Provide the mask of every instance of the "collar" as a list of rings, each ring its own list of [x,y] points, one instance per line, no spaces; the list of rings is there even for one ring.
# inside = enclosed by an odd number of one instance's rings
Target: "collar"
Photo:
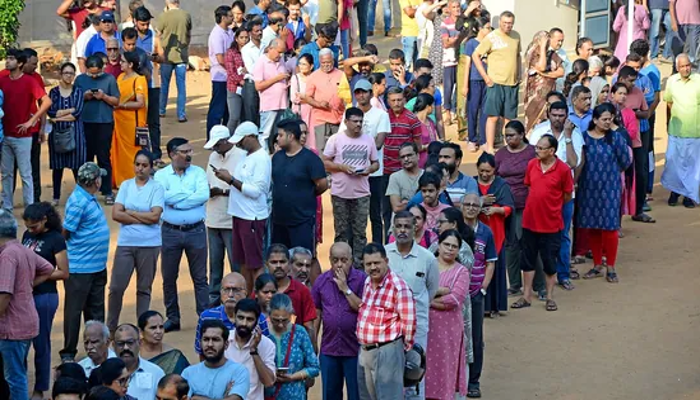
[[[569,110],[569,118],[576,117],[574,118],[582,119],[592,116],[592,110],[589,109],[588,111],[581,116],[578,115],[572,105]]]
[[[411,249],[407,255],[405,256],[398,250],[398,246],[396,242],[393,242],[394,246],[389,247],[388,250],[395,253],[399,255],[403,258],[410,258],[408,257],[418,258],[418,244],[413,240]]]
[[[169,168],[169,174],[174,175],[175,175],[179,176],[172,166],[172,164],[168,165],[167,168]],[[191,166],[184,170],[183,177],[185,174],[186,176],[189,171],[191,167]]]
[[[96,201],[96,200],[95,196],[86,191],[82,186],[78,185],[76,185],[74,191],[76,192],[82,197],[89,200],[90,201]]]
[[[251,346],[251,344],[254,338],[253,334],[251,336],[247,342],[241,347],[240,348],[236,339],[238,336],[236,329],[233,329],[233,342],[235,347],[240,350],[248,348],[252,347]]]
[[[152,29],[148,28],[147,33],[142,37],[140,33],[137,32],[138,40],[144,41],[145,40],[151,39],[153,37],[153,33]]]

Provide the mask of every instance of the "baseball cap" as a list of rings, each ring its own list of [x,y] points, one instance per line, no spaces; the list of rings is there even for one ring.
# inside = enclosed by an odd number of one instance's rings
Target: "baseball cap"
[[[244,137],[254,135],[259,135],[259,128],[253,123],[249,121],[245,121],[237,127],[233,136],[229,140],[230,143],[236,144],[240,142]]]
[[[210,139],[204,144],[204,149],[211,150],[220,140],[225,139],[230,139],[230,131],[226,126],[222,125],[214,125],[210,131]]]
[[[108,10],[105,10],[104,12],[103,10],[100,16],[100,21],[105,22],[115,22],[115,18],[113,12]]]
[[[371,92],[372,90],[372,85],[368,80],[364,79],[359,79],[356,83],[353,91],[362,90],[367,92]]]
[[[94,182],[98,177],[103,177],[107,175],[107,171],[101,168],[93,162],[87,162],[81,166],[78,171],[78,183],[83,184],[90,184]]]

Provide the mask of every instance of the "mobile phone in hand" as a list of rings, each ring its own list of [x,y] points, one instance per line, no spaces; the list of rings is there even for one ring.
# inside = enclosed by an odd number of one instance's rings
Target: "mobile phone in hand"
[[[277,373],[285,375],[289,373],[289,368],[287,367],[278,367],[277,369]]]
[[[211,164],[208,165],[212,168],[212,170],[215,172],[219,170]]]

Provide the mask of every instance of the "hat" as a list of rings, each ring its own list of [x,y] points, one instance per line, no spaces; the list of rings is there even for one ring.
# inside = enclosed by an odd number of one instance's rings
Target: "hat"
[[[87,162],[81,166],[78,171],[78,184],[90,184],[94,182],[98,177],[103,177],[107,175],[107,171],[101,168],[93,162]]]
[[[103,10],[100,16],[100,21],[105,22],[115,22],[115,18],[113,12],[108,10],[105,10],[104,12]]]
[[[229,140],[230,143],[236,144],[240,142],[244,137],[254,135],[259,135],[259,129],[253,122],[247,121],[241,124],[237,127],[233,136]]]
[[[367,92],[371,92],[372,90],[372,85],[368,80],[364,79],[359,79],[355,84],[353,91],[362,90]]]
[[[230,131],[226,126],[222,125],[216,125],[211,128],[210,133],[210,139],[204,144],[204,149],[211,150],[220,140],[225,139],[230,139]]]

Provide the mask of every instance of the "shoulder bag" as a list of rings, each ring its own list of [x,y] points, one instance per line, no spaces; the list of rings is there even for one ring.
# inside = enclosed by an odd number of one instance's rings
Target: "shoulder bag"
[[[51,133],[51,138],[54,152],[58,154],[65,154],[74,151],[76,147],[76,131],[75,122],[67,122],[68,127],[65,129],[58,129],[58,122],[54,123],[54,128]]]
[[[135,116],[136,125],[135,132],[135,146],[150,149],[150,140],[149,131],[148,127],[139,127],[139,121],[138,110],[134,110]],[[137,98],[135,90],[136,86],[136,78],[133,85],[134,95],[134,101],[137,101]]]
[[[284,367],[288,366],[290,355],[295,333],[296,324],[292,324],[291,332],[288,343],[285,357],[283,365]],[[265,400],[276,400],[277,397],[281,389],[282,384],[278,382],[275,386],[275,390],[273,396],[265,396]]]

